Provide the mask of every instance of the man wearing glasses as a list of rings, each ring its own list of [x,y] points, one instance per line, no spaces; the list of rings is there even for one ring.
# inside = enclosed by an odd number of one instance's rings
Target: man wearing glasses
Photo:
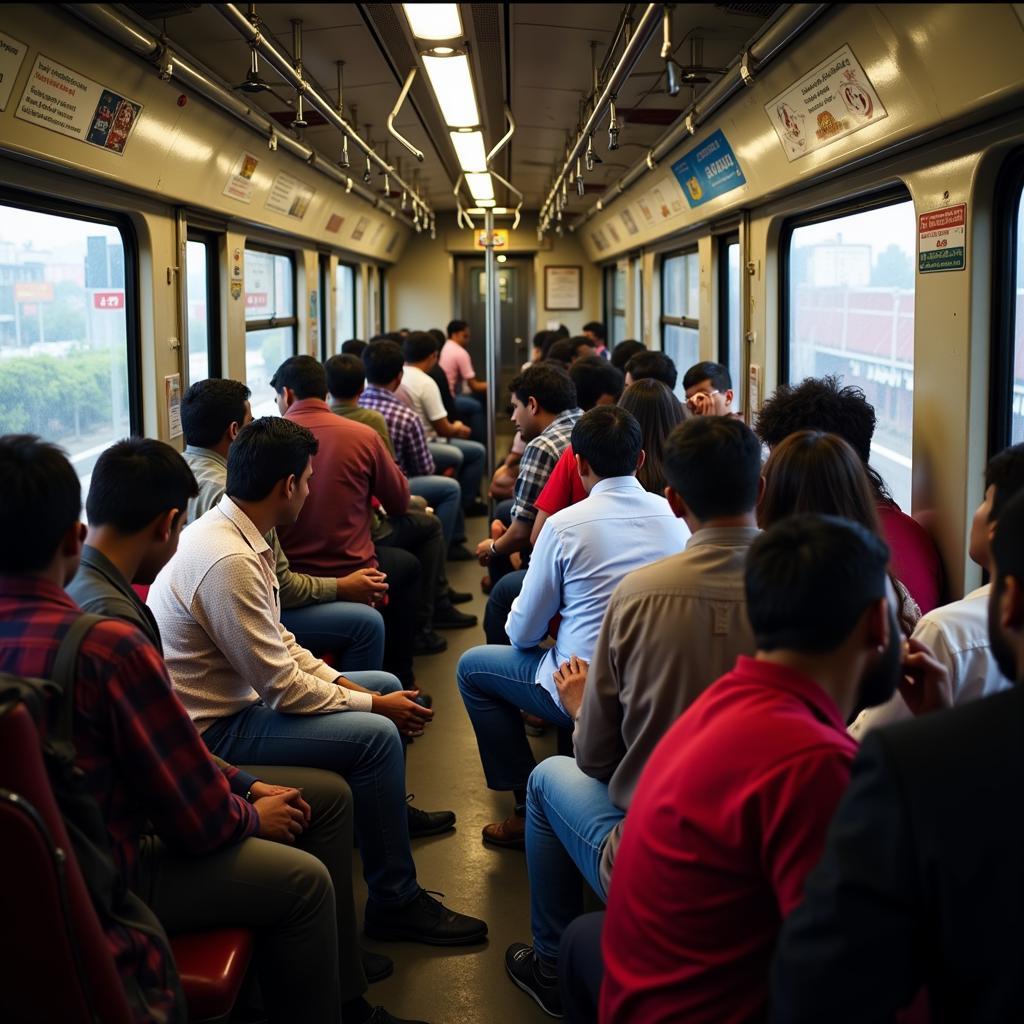
[[[693,414],[699,416],[730,416],[742,418],[732,410],[733,394],[731,377],[727,368],[721,364],[709,361],[696,364],[687,371],[683,379],[686,405]]]

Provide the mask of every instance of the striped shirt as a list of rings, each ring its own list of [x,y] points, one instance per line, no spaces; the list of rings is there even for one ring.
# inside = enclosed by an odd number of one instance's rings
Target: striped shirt
[[[570,442],[573,427],[582,414],[582,409],[574,408],[563,412],[539,435],[527,444],[521,459],[513,497],[512,518],[521,520],[527,523],[533,523],[537,514],[536,502],[558,460]]]

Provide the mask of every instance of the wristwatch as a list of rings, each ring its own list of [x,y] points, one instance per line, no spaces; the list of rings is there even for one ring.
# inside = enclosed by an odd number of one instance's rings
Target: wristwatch
[[[490,543],[489,552],[489,557],[495,557],[498,553],[496,550],[495,541],[492,539]]]
[[[249,788],[246,793],[244,798],[247,803],[253,803],[253,793],[252,788]]]

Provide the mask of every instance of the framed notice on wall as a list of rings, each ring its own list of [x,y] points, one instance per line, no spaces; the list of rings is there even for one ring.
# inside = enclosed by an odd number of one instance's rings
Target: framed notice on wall
[[[547,266],[545,270],[544,306],[546,310],[559,311],[573,311],[582,309],[582,266]]]

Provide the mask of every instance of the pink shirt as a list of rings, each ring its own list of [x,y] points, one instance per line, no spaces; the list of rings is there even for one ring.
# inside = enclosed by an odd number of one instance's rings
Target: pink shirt
[[[445,343],[440,352],[439,361],[441,367],[447,377],[452,394],[456,396],[463,393],[462,382],[475,378],[476,374],[468,351],[461,345],[449,339]]]

